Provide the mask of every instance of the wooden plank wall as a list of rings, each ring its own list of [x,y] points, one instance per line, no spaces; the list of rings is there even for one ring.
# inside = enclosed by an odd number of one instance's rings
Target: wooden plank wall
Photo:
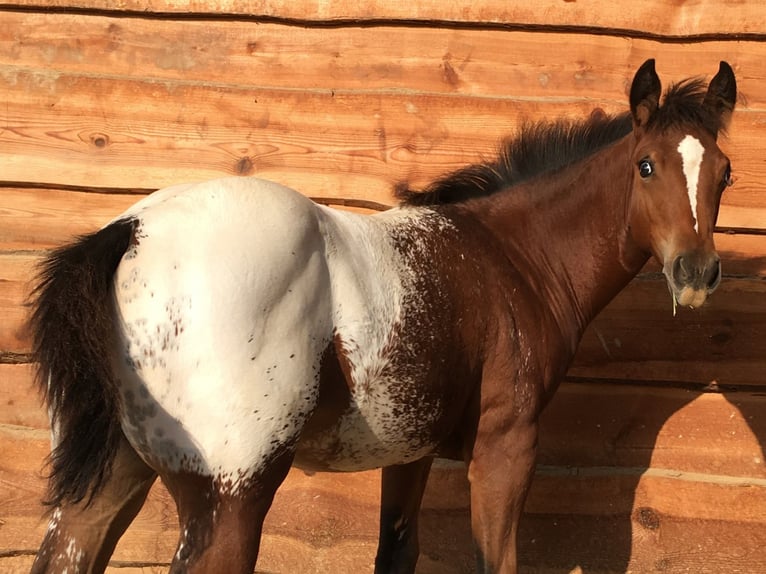
[[[759,0],[715,0],[691,3],[650,0],[628,4],[603,0],[513,2],[490,0],[459,2],[217,0],[21,0],[0,3],[0,572],[27,570],[46,525],[41,519],[42,463],[48,449],[47,419],[30,387],[29,341],[23,329],[27,283],[38,257],[75,234],[94,230],[144,194],[166,184],[233,174],[269,177],[329,202],[368,207],[391,204],[391,185],[403,180],[419,186],[441,173],[491,153],[500,137],[514,131],[523,119],[587,114],[596,105],[610,112],[625,110],[631,74],[647,57],[655,57],[664,83],[693,75],[712,75],[724,58],[737,72],[741,98],[729,139],[722,144],[731,156],[737,181],[724,197],[717,240],[726,279],[706,308],[672,317],[670,297],[652,265],[590,327],[570,376],[544,417],[540,464],[521,530],[523,573],[766,573],[766,468],[762,446],[766,441],[766,132],[766,10]],[[258,572],[283,573],[371,572],[375,549],[378,473],[308,476],[292,471],[269,517]],[[423,515],[422,574],[472,572],[466,484],[461,467],[441,462],[432,474]],[[160,485],[116,551],[112,572],[163,572],[173,553],[177,528],[174,509]]]

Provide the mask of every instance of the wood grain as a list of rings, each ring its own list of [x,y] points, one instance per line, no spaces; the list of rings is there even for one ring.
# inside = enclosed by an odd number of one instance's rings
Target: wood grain
[[[76,236],[96,231],[141,198],[143,194],[82,192],[45,189],[0,188],[0,213],[2,213],[2,225],[0,225],[0,251],[11,252],[50,249],[72,241]]]
[[[36,88],[21,80],[7,99],[8,122],[14,127],[0,132],[0,169],[5,181],[74,186],[154,189],[175,183],[235,175],[258,175],[295,188],[307,195],[371,200],[391,204],[394,184],[405,180],[418,188],[447,172],[495,154],[498,142],[527,118],[560,116],[564,112],[582,117],[594,107],[587,101],[560,103],[469,98],[461,102],[447,96],[422,96],[382,95],[378,98],[355,94],[260,92],[255,103],[251,92],[202,86],[185,86],[170,90],[163,86],[130,81],[112,82],[100,79],[59,76],[51,101],[29,105]],[[766,191],[766,163],[757,151],[761,124],[766,121],[766,112],[745,111],[737,115],[730,139],[725,145],[739,180],[726,194],[719,225],[763,228],[766,212],[760,199]],[[108,122],[92,112],[107,105],[111,109]],[[266,118],[260,128],[253,123],[257,117]],[[178,101],[177,107],[161,103],[166,100]]]
[[[732,573],[759,574],[766,566],[763,535],[758,528],[732,520],[714,521],[676,519],[654,513],[648,507],[636,510],[628,520],[623,516],[601,517],[525,515],[522,520],[524,536],[520,542],[522,567],[519,571],[537,574],[543,572],[581,574],[642,574],[660,572],[675,574],[701,573],[712,574]]]
[[[766,482],[766,466],[763,448],[766,443],[766,422],[760,414],[766,409],[766,400],[761,393],[748,391],[712,392],[635,384],[593,382],[563,383],[542,419],[539,463],[558,472],[563,468],[599,468],[608,469],[623,468],[627,472],[635,472],[639,469],[669,470],[688,479],[703,473],[710,481],[728,484],[741,483],[740,478]],[[0,426],[17,427],[47,433],[49,428],[47,415],[32,384],[32,368],[28,365],[0,365]]]
[[[713,76],[721,59],[729,60],[738,76],[738,86],[748,107],[763,109],[766,96],[755,88],[764,78],[762,62],[765,48],[761,42],[733,42],[725,40],[680,44],[669,44],[600,33],[574,35],[563,32],[454,29],[380,26],[297,29],[276,23],[260,23],[232,20],[218,22],[170,19],[162,23],[162,37],[157,36],[158,21],[139,17],[131,18],[59,13],[9,12],[2,16],[7,25],[0,31],[0,68],[8,73],[22,68],[119,80],[125,78],[182,84],[205,83],[215,86],[234,86],[258,92],[265,89],[359,91],[372,95],[379,91],[406,90],[410,95],[437,93],[516,99],[569,100],[578,97],[624,104],[632,74],[647,58],[656,57],[659,72],[665,84],[692,75]],[[548,48],[543,65],[540,58],[541,47]],[[507,47],[512,46],[513,57],[509,59]]]
[[[766,399],[758,392],[739,391],[722,393],[635,384],[593,382],[563,383],[542,417],[539,463],[544,466],[573,468],[611,468],[668,470],[688,475],[705,474],[712,480],[731,484],[737,482],[734,477],[766,478],[766,459],[762,453],[766,443],[766,422],[760,414],[766,406]]]
[[[34,365],[28,364],[0,364],[0,425],[5,425],[40,430],[49,430],[49,420],[41,398],[34,387],[33,379],[34,375]]]
[[[673,317],[671,302],[664,279],[635,280],[590,324],[583,338],[569,375],[612,379],[669,381],[729,385],[763,385],[764,334],[766,329],[761,312],[766,282],[760,279],[729,280],[723,282],[704,307],[696,310],[679,309],[677,317]]]
[[[390,200],[390,185],[403,179],[421,185],[440,174],[492,152],[499,138],[515,130],[523,119],[586,114],[596,105],[611,111],[626,110],[626,83],[637,65],[660,48],[668,60],[659,68],[667,81],[693,74],[711,74],[716,60],[726,57],[737,66],[742,97],[729,145],[740,184],[727,197],[741,226],[761,226],[764,219],[759,200],[766,163],[757,151],[764,104],[762,96],[764,45],[758,42],[706,42],[689,45],[646,45],[607,35],[594,35],[587,40],[530,32],[453,30],[449,33],[406,27],[399,32],[403,40],[392,49],[387,28],[296,31],[278,24],[167,22],[161,40],[153,31],[154,22],[79,15],[10,13],[11,24],[0,35],[0,90],[5,103],[0,164],[5,180],[46,182],[64,185],[155,188],[177,182],[231,174],[258,173],[298,187],[309,195],[334,194]],[[557,41],[561,43],[543,69],[539,63],[539,51]],[[513,61],[497,46],[514,45]],[[734,225],[723,211],[721,225]],[[617,62],[604,60],[603,53],[614,54]]]
[[[48,250],[73,241],[77,236],[96,231],[145,196],[145,192],[117,192],[113,190],[80,191],[42,188],[0,187],[0,208],[3,224],[0,228],[0,252],[13,253]],[[337,208],[362,214],[371,214],[388,208],[385,204],[375,205],[374,201],[356,201],[352,198],[318,196],[314,198],[317,202]],[[369,205],[373,207],[356,207],[357,204]]]
[[[141,198],[144,194],[87,192],[56,189],[28,189],[0,186],[0,211],[3,215],[0,230],[0,252],[15,252],[45,250],[60,246],[73,240],[76,236],[97,230]],[[766,277],[766,240],[763,235],[754,235],[750,233],[720,233],[715,236],[716,245],[722,259],[724,272],[730,276]],[[748,224],[748,219],[737,219],[729,203],[722,206],[722,219],[732,222]],[[660,267],[651,263],[646,267],[646,272],[658,272]],[[343,202],[345,198],[324,198],[324,202]]]
[[[0,252],[47,250],[71,241],[78,235],[93,232],[107,223],[143,197],[146,193],[83,191],[59,189],[6,187],[0,186],[0,211],[2,218],[0,229]],[[766,240],[764,236],[748,232],[715,234],[715,242],[723,263],[724,273],[730,276],[766,277]],[[739,208],[730,202],[739,200],[739,192],[732,188],[726,194],[721,210],[720,221],[725,221],[737,227],[749,227],[753,229],[766,231],[766,219],[753,226],[748,218],[753,216],[750,208]],[[348,198],[315,196],[324,203],[341,202]],[[395,204],[392,199],[384,197],[379,209]],[[651,263],[646,268],[645,272],[659,272],[659,267]],[[740,212],[748,212],[743,218],[736,217]],[[343,205],[332,205],[343,210]],[[374,210],[365,210],[369,215]],[[753,193],[752,200],[757,199]]]
[[[661,527],[655,527],[656,521],[648,522],[649,527],[627,521],[622,517],[538,516],[526,515],[523,519],[520,544],[520,574],[611,574],[662,572],[684,574],[691,572],[706,574],[736,573],[741,574],[758,574],[766,568],[762,536],[750,526],[732,522],[675,520],[671,517],[662,517]],[[454,528],[440,516],[431,521],[445,539],[452,543],[451,551],[443,555],[439,549],[425,545],[418,564],[417,574],[471,574],[475,571],[474,560],[464,536],[467,526]],[[340,543],[317,559],[313,574],[336,574],[340,572],[371,573],[375,547],[344,545]],[[267,555],[267,549],[254,574],[293,574],[301,571],[285,569],[282,564],[294,564],[302,548],[274,538]],[[107,569],[107,574],[158,574],[167,572],[168,563],[158,566],[134,566],[125,562],[113,562],[113,566]],[[9,574],[27,574],[33,559],[28,556],[0,557],[0,571]],[[333,556],[347,567],[349,551],[356,551],[350,570],[333,570]],[[274,568],[266,569],[260,565],[268,560]],[[272,548],[281,542],[279,549]]]
[[[200,0],[161,0],[148,4],[140,0],[18,0],[11,5],[28,7],[73,8],[85,10],[131,11],[143,13],[190,13],[202,15],[244,15],[255,19],[266,18],[297,20],[300,24],[342,22],[355,23],[395,21],[422,22],[438,27],[450,22],[462,23],[479,28],[493,25],[507,27],[538,27],[550,29],[571,28],[588,30],[606,29],[617,35],[640,35],[698,38],[705,35],[729,35],[735,38],[751,35],[760,35],[765,32],[760,3],[756,0],[704,2],[687,5],[664,0],[650,0],[630,9],[620,4],[601,2],[578,3],[543,0],[535,4],[509,3],[498,0],[478,0],[468,5],[445,3],[438,0],[422,0],[413,4],[387,0],[372,0],[362,3],[346,0],[327,2],[320,0],[304,0],[300,2],[284,2],[272,0],[219,0],[213,9],[210,4]]]
[[[678,532],[682,526],[698,535],[695,544],[725,524],[741,535],[744,554],[729,556],[729,566],[754,574],[764,559],[753,543],[762,542],[763,487],[711,483],[650,474],[643,476],[627,474],[613,468],[612,474],[586,475],[538,473],[532,487],[520,537],[526,564],[544,565],[553,559],[592,561],[599,541],[584,539],[582,526],[590,527],[586,532],[598,532],[598,525],[610,524],[609,544],[625,544],[621,552],[612,551],[605,559],[618,562],[622,559],[640,567],[641,561],[666,554],[687,565],[692,542],[667,541],[670,532]],[[348,568],[371,571],[376,535],[378,473],[306,475],[294,469],[278,494],[267,522],[259,570],[270,572],[330,572]],[[430,479],[422,515],[424,558],[420,573],[447,573],[470,572],[471,548],[467,520],[467,484],[464,471],[459,466],[437,464]],[[4,520],[1,545],[33,551],[45,528],[35,501],[42,489],[41,480],[25,478],[34,475],[35,460],[46,452],[47,443],[38,433],[0,427],[0,441],[5,455],[0,463],[0,509]],[[119,545],[114,557],[115,564],[166,563],[174,550],[177,529],[171,503],[163,487],[155,486],[144,509]],[[726,551],[711,549],[714,563],[720,565]],[[741,508],[736,521],[730,521],[728,513],[731,507]],[[556,543],[560,549],[545,557],[538,554]],[[6,446],[10,438],[15,446],[11,452]],[[579,539],[579,549],[571,547]]]

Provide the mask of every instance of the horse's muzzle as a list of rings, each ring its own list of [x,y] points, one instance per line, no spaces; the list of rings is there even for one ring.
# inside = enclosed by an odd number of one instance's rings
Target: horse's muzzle
[[[665,266],[664,273],[675,302],[681,305],[693,308],[700,307],[705,301],[708,295],[716,289],[721,279],[721,271],[720,260],[716,252],[700,253],[693,252],[678,255],[669,266]]]

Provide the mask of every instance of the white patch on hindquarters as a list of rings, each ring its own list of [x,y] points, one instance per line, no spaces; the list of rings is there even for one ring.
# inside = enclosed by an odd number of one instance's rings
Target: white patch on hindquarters
[[[165,473],[182,471],[213,477],[220,488],[233,494],[283,450],[294,448],[304,424],[317,402],[321,357],[335,334],[343,344],[353,383],[350,407],[332,429],[299,448],[334,453],[331,462],[338,471],[368,468],[418,459],[433,447],[423,438],[440,409],[426,402],[419,372],[400,368],[396,373],[391,364],[413,350],[401,347],[400,332],[414,326],[421,301],[417,283],[427,269],[413,267],[397,245],[395,235],[412,237],[406,249],[422,255],[425,239],[450,224],[431,210],[419,208],[394,209],[375,216],[362,216],[318,206],[301,195],[276,184],[251,178],[235,178],[159,191],[127,212],[140,220],[140,235],[119,267],[114,279],[120,346],[115,362],[123,399],[123,429],[131,444],[150,466]]]
[[[153,468],[171,472],[184,471],[214,477],[221,490],[234,493],[272,458],[293,445],[305,421],[316,403],[320,357],[332,334],[329,281],[315,204],[299,194],[276,184],[252,178],[233,178],[157,192],[127,212],[140,220],[141,235],[129,256],[122,259],[114,280],[120,344],[115,362],[123,399],[123,430],[134,448]]]
[[[687,185],[687,190],[692,216],[694,220],[694,230],[699,233],[698,225],[699,219],[697,211],[699,175],[704,153],[704,148],[698,139],[690,135],[686,135],[679,145],[678,150],[682,158],[683,172],[685,176]]]

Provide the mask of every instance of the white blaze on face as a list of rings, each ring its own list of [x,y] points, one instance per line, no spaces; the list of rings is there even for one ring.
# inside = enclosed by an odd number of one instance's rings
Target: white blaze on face
[[[686,135],[679,145],[678,150],[682,158],[682,166],[687,184],[687,189],[695,231],[698,232],[697,195],[700,169],[704,153],[704,148],[698,139],[690,135]]]

